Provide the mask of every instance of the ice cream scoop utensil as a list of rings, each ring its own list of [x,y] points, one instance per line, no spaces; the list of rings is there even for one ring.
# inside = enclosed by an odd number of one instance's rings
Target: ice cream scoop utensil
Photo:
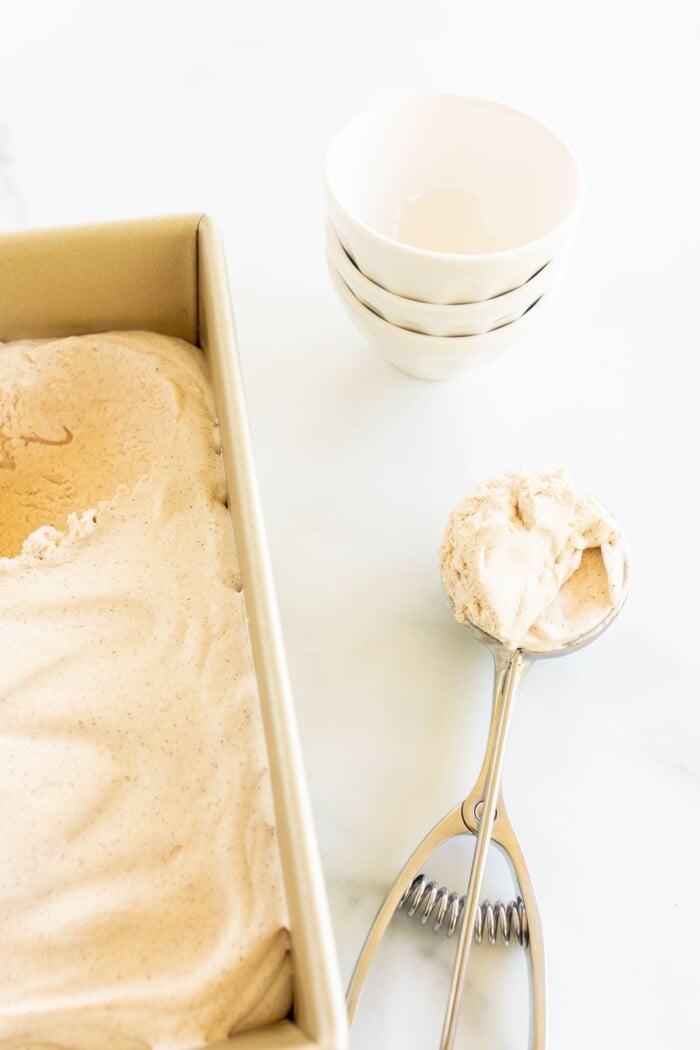
[[[476,834],[476,844],[461,914],[461,922],[440,1046],[440,1050],[453,1050],[470,949],[475,935],[475,925],[480,909],[479,899],[489,844],[493,840],[507,855],[518,881],[527,925],[529,948],[528,954],[532,1009],[530,1035],[530,1050],[544,1050],[546,1031],[545,971],[541,925],[532,887],[522,854],[506,812],[500,785],[503,762],[511,718],[518,692],[527,671],[535,659],[566,654],[593,641],[613,622],[624,603],[629,582],[629,569],[627,565],[623,598],[598,624],[581,636],[562,643],[553,643],[546,651],[511,650],[469,622],[464,626],[491,650],[494,661],[494,694],[493,711],[484,761],[474,787],[466,799],[433,828],[407,861],[377,914],[359,957],[348,989],[347,1002],[350,1021],[354,1015],[369,967],[391,918],[427,858],[448,838],[467,833]]]
[[[433,919],[433,929],[445,922],[454,922],[454,910],[460,909],[459,933],[461,938],[468,922],[473,936],[476,931],[483,932],[484,917],[493,906],[487,903],[479,904],[478,897],[488,843],[491,838],[506,856],[519,886],[520,897],[508,906],[519,911],[525,933],[515,940],[528,948],[528,968],[533,1006],[530,1044],[533,1050],[544,1048],[545,1010],[544,962],[541,925],[530,878],[500,791],[500,771],[510,717],[517,687],[524,675],[529,662],[518,652],[516,662],[506,660],[496,667],[493,712],[485,756],[480,773],[470,794],[432,829],[407,861],[377,914],[359,957],[348,989],[347,1002],[349,1016],[352,1021],[369,968],[383,935],[397,908],[405,905],[415,887],[415,880],[425,862],[443,842],[458,835],[473,834],[482,838],[482,871],[477,885],[473,872],[465,898],[455,893],[441,894],[441,902],[436,900],[439,890],[434,889],[419,911],[422,921],[427,912],[432,912],[431,901],[438,906]],[[495,790],[491,821],[484,822],[484,815],[490,774]],[[494,763],[494,756],[499,756],[497,769]],[[473,866],[478,862],[475,851]]]

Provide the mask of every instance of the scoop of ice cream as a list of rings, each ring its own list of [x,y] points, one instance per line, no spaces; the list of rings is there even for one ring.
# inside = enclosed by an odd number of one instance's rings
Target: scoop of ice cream
[[[479,487],[454,509],[447,524],[440,553],[442,580],[459,622],[470,622],[508,646],[544,651],[584,635],[621,602],[624,593],[628,558],[626,546],[612,516],[597,500],[579,490],[565,470],[548,473],[503,472]]]

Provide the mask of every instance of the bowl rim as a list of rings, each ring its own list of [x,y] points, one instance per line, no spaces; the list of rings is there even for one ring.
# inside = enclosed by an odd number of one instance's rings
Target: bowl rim
[[[521,316],[510,322],[485,332],[472,335],[450,336],[435,336],[400,327],[385,319],[361,302],[349,287],[327,253],[327,263],[331,272],[331,279],[336,287],[336,292],[344,299],[348,299],[348,308],[366,320],[368,324],[374,327],[378,338],[385,334],[387,338],[392,338],[425,350],[463,352],[470,349],[475,350],[478,344],[482,346],[500,342],[517,327],[527,328],[531,322],[530,314],[534,311],[539,314],[538,307],[546,306],[556,294],[557,287],[545,291]]]
[[[396,249],[410,257],[425,260],[440,260],[449,262],[498,261],[515,256],[546,241],[575,221],[581,209],[585,189],[583,171],[577,156],[567,141],[549,125],[535,116],[511,104],[491,97],[459,92],[430,92],[414,94],[362,110],[347,121],[335,132],[323,155],[321,175],[325,193],[330,206],[345,216],[370,239],[385,247]],[[538,237],[517,246],[492,252],[478,253],[461,253],[441,252],[410,245],[384,234],[365,223],[343,205],[333,190],[329,170],[329,159],[334,148],[342,135],[353,126],[373,115],[402,108],[414,102],[427,100],[438,101],[456,100],[481,104],[510,112],[537,126],[551,136],[567,153],[577,178],[577,192],[573,206],[565,217]]]
[[[405,306],[411,310],[416,309],[421,315],[434,316],[442,315],[456,320],[460,312],[467,314],[478,314],[480,308],[486,308],[491,304],[505,306],[504,300],[508,297],[527,289],[530,284],[543,275],[551,276],[554,280],[563,267],[567,252],[566,246],[537,269],[525,282],[495,296],[470,302],[441,304],[399,295],[370,278],[355,263],[344,246],[328,215],[325,224],[326,248],[340,257],[343,266],[347,260],[347,266],[361,287],[366,285],[370,294],[376,295],[379,300],[386,299],[398,309]],[[345,279],[340,265],[335,266],[341,276]]]

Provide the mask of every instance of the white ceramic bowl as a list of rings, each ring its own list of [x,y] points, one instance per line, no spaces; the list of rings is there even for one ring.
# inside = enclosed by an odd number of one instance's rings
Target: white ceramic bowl
[[[353,324],[379,351],[385,359],[400,370],[416,378],[437,381],[451,379],[468,369],[487,363],[532,331],[556,294],[557,288],[551,289],[520,318],[512,323],[480,335],[456,337],[438,337],[426,335],[395,326],[381,318],[357,299],[342,279],[327,256],[329,273],[333,284]]]
[[[358,300],[388,322],[402,328],[427,335],[446,337],[479,335],[517,320],[544,294],[560,283],[566,255],[565,249],[526,283],[519,288],[495,298],[476,303],[443,305],[422,302],[398,296],[374,283],[357,268],[343,247],[329,221],[326,227],[326,244],[329,261]]]
[[[323,175],[328,211],[337,234],[359,269],[376,284],[406,298],[442,304],[467,303],[493,298],[524,284],[557,254],[572,235],[582,199],[582,178],[579,165],[567,145],[551,130],[527,114],[499,102],[462,95],[426,95],[357,116],[338,133],[325,154]]]

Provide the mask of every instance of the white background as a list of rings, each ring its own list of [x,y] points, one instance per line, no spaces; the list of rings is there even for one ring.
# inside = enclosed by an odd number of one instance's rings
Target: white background
[[[506,768],[506,796],[530,866],[545,924],[552,1048],[697,1046],[700,1042],[697,887],[700,864],[700,720],[698,712],[698,313],[700,16],[695,2],[478,3],[441,0],[78,3],[63,1],[0,6],[0,227],[11,228],[190,210],[212,212],[225,234],[262,493],[309,778],[344,980],[375,908],[404,858],[430,825],[465,794],[478,767],[489,704],[489,660],[452,622],[439,587],[436,551],[447,512],[477,482],[502,467],[563,465],[613,509],[629,534],[635,562],[632,596],[618,624],[589,651],[535,668],[518,711]],[[559,130],[579,154],[587,179],[586,207],[558,306],[532,345],[450,385],[421,384],[390,369],[361,341],[335,300],[324,270],[320,158],[332,131],[356,110],[398,94],[445,89],[492,95],[531,111]],[[447,944],[399,919],[358,1017],[354,1048],[435,1046],[450,957]],[[469,985],[464,1018],[474,1050],[525,1046],[522,956],[481,948]],[[451,856],[431,869],[460,889],[467,860]],[[500,893],[503,879],[494,865],[487,890]]]

